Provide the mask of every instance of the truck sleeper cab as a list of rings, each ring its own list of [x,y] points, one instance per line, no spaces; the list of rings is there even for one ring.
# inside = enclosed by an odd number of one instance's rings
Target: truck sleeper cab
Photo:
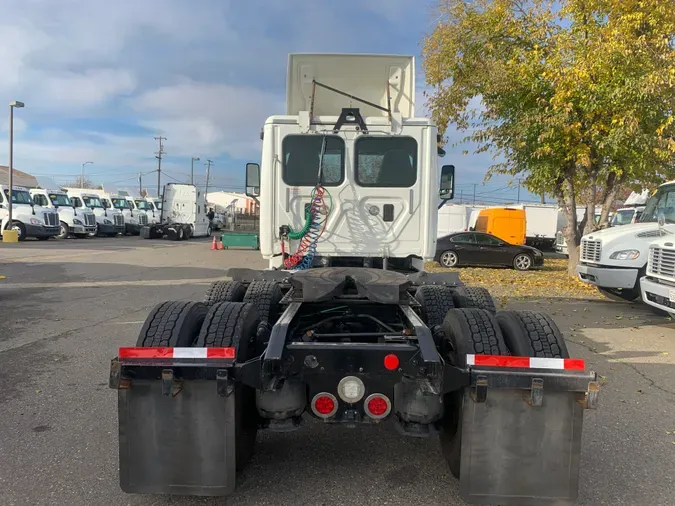
[[[2,230],[11,229],[17,232],[19,242],[23,241],[28,237],[35,237],[40,240],[46,240],[59,234],[59,215],[51,209],[45,208],[35,204],[28,190],[22,187],[12,186],[12,225],[9,224],[9,187],[5,185],[0,185],[0,219]]]
[[[60,190],[46,189],[31,189],[30,193],[34,201],[39,205],[43,207],[55,210],[59,213],[60,227],[60,231],[57,237],[61,239],[67,237],[71,234],[79,238],[83,238],[96,233],[96,218],[93,212],[87,208],[81,208],[78,210],[72,203],[66,193]]]

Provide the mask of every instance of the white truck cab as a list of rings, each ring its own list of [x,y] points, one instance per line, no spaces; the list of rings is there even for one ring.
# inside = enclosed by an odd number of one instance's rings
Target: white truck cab
[[[618,227],[613,227],[593,232],[581,238],[580,261],[577,267],[578,275],[582,281],[596,285],[602,293],[610,298],[632,301],[642,296],[640,284],[646,273],[650,247],[655,240],[675,233],[675,181],[662,184],[647,202],[639,222]],[[664,225],[660,228],[658,221],[660,215],[664,216]]]
[[[57,238],[66,238],[71,234],[77,237],[83,238],[96,233],[96,219],[94,213],[88,208],[75,208],[69,198],[67,193],[59,189],[31,189],[30,193],[35,203],[43,207],[51,209],[58,212],[60,230]]]
[[[35,204],[27,188],[12,186],[12,225],[8,224],[9,216],[9,186],[0,184],[0,218],[2,230],[10,228],[17,232],[19,241],[23,241],[28,237],[35,237],[41,240],[46,240],[59,234],[59,215],[51,209],[45,208]]]
[[[148,221],[147,217],[144,212],[139,212],[129,197],[118,192],[115,187],[105,187],[101,190],[95,190],[89,189],[88,192],[99,196],[103,205],[107,209],[115,209],[122,213],[124,220],[125,229],[124,233],[132,235],[139,235],[142,226],[147,225]]]
[[[415,117],[414,103],[415,91],[414,58],[409,56],[379,55],[290,54],[288,66],[286,115],[269,116],[262,129],[262,164],[247,164],[247,194],[260,200],[260,251],[271,269],[305,268],[313,265],[338,266],[398,267],[421,271],[425,262],[435,256],[439,191],[437,128],[429,118]],[[315,223],[307,221],[306,208],[316,206]],[[294,239],[304,228],[308,231],[301,240]]]
[[[675,315],[675,236],[668,234],[650,244],[646,274],[640,281],[642,300],[647,304],[662,311]]]
[[[103,203],[100,197],[90,189],[70,188],[64,188],[68,195],[71,202],[76,210],[91,210],[95,216],[96,224],[95,235],[114,237],[119,233],[125,233],[124,215],[117,209],[106,208]]]

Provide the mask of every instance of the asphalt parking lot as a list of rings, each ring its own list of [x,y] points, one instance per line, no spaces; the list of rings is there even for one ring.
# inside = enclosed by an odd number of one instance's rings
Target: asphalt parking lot
[[[117,473],[117,428],[116,393],[107,387],[109,362],[120,346],[133,345],[146,315],[157,302],[172,299],[201,299],[210,281],[223,278],[226,267],[265,267],[258,252],[247,250],[210,251],[210,241],[194,239],[188,242],[149,241],[127,238],[32,242],[14,245],[0,244],[0,303],[0,503],[4,505],[240,505],[461,505],[457,482],[451,477],[435,439],[402,438],[391,425],[350,430],[312,423],[293,433],[259,435],[257,452],[235,496],[225,499],[193,499],[126,495],[119,489]],[[667,506],[675,504],[675,322],[656,316],[640,305],[623,305],[608,301],[528,298],[507,300],[508,308],[534,308],[549,311],[567,337],[571,355],[582,358],[603,377],[599,409],[585,414],[579,505]]]

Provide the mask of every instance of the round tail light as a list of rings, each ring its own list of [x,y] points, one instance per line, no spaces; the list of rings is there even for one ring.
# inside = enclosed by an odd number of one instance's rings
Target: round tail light
[[[378,420],[387,417],[391,411],[391,401],[384,394],[372,394],[367,397],[364,403],[364,409],[366,413],[370,418]]]
[[[327,392],[323,392],[315,395],[311,403],[311,409],[315,415],[321,418],[326,419],[334,416],[338,408],[338,402],[335,396]]]

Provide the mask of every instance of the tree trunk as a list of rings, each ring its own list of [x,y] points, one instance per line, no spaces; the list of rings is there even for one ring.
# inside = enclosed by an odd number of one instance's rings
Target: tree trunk
[[[601,216],[598,224],[600,228],[606,228],[608,224],[609,213],[617,195],[620,181],[617,181],[615,173],[610,173],[607,178],[605,190],[603,197]]]
[[[576,269],[579,259],[579,240],[580,238],[577,219],[576,208],[576,198],[574,185],[571,179],[566,177],[563,184],[564,188],[557,196],[559,202],[562,202],[562,208],[567,220],[567,225],[563,231],[568,251],[569,260],[568,261],[568,275],[572,277],[577,277]]]

